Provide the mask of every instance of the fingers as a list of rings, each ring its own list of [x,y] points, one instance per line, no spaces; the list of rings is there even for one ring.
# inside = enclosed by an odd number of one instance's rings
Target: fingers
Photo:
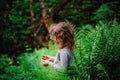
[[[41,62],[46,62],[46,60],[42,60]]]
[[[53,56],[48,55],[44,55],[43,57],[47,57],[51,58]]]
[[[44,60],[47,60],[51,58],[45,55],[41,58]]]
[[[43,55],[43,57],[51,57],[48,55]]]
[[[42,66],[48,66],[48,61],[44,60],[42,60],[41,63]]]
[[[49,62],[46,60],[41,60],[41,64],[45,64]]]

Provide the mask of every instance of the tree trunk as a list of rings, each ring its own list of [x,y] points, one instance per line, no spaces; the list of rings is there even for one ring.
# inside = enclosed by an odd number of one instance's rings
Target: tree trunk
[[[34,18],[34,14],[32,5],[33,1],[34,0],[30,0],[30,9],[31,21],[32,29],[34,37],[36,36],[35,33],[35,29]]]
[[[58,22],[59,20],[59,15],[58,15],[61,10],[63,10],[63,9],[68,2],[73,1],[71,0],[62,0],[62,1],[57,7],[53,9],[53,20],[54,22]]]
[[[45,26],[49,32],[50,26],[53,22],[52,19],[52,17],[51,19],[47,11],[46,7],[45,0],[39,0],[41,8],[42,8],[42,14],[43,20],[45,24]]]
[[[62,0],[62,1],[57,7],[53,8],[52,8],[51,12],[48,12],[51,14],[48,14],[45,2],[45,0],[39,0],[41,8],[42,8],[42,15],[46,28],[47,26],[48,32],[49,30],[51,25],[56,24],[54,23],[59,22],[59,16],[58,18],[59,14],[58,16],[59,12],[65,7],[65,5],[69,2],[73,0]]]
[[[32,3],[33,5],[33,0],[30,0],[30,9],[31,21],[32,29],[34,40],[32,44],[33,45],[35,45],[34,42],[35,44],[35,40],[39,45],[39,46],[43,46],[47,47],[48,46],[48,42],[49,38],[48,35],[45,35],[48,33],[44,34],[39,31],[41,31],[42,28],[43,30],[42,26],[43,28],[43,23],[39,18],[38,25],[39,23],[38,28],[36,26],[34,22],[34,15],[33,8]],[[38,35],[39,32],[41,33],[39,34]],[[46,26],[48,26],[47,24]],[[45,30],[45,29],[44,28],[44,30]],[[33,48],[34,48],[34,47],[33,46]]]

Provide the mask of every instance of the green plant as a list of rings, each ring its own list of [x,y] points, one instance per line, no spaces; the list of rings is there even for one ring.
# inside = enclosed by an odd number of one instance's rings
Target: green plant
[[[29,53],[28,52],[24,53],[21,55],[15,60],[12,58],[8,57],[8,55],[1,55],[0,58],[0,79],[3,80],[22,80],[20,79],[27,80],[70,80],[71,77],[72,79],[73,80],[119,80],[120,72],[120,63],[119,65],[120,57],[120,33],[120,26],[116,20],[114,19],[113,21],[107,22],[99,21],[99,22],[93,29],[93,26],[91,25],[87,25],[83,26],[78,29],[75,29],[76,34],[75,38],[76,44],[74,51],[74,55],[75,59],[73,67],[70,68],[67,74],[60,73],[60,72],[50,67],[44,67],[40,65],[40,63],[42,56],[48,54],[54,56],[56,55],[57,49],[55,45],[54,45],[52,41],[50,41],[49,46],[48,48],[42,48],[38,50],[37,49],[33,52]],[[29,49],[29,45],[27,48]]]
[[[77,75],[83,78],[84,79],[93,80],[104,79],[102,80],[107,79],[109,80],[118,78],[120,74],[117,73],[119,73],[119,67],[120,65],[116,65],[113,63],[118,63],[119,61],[120,54],[119,53],[120,47],[119,49],[120,43],[120,35],[119,30],[120,32],[120,27],[116,20],[114,20],[108,23],[107,22],[105,23],[101,21],[96,26],[94,29],[91,25],[88,25],[84,26],[77,31],[76,36],[76,47],[74,52],[75,56],[75,70],[76,74],[74,75]],[[115,74],[116,72],[117,74]],[[116,75],[116,77],[114,76]]]
[[[25,53],[23,54],[17,58],[16,63],[14,60],[10,58],[6,55],[2,55],[0,58],[0,79],[3,80],[55,80],[53,79],[58,80],[69,80],[69,77],[62,73],[50,67],[44,67],[41,65],[40,64],[41,59],[43,55],[50,55],[55,56],[55,55],[57,51],[57,50],[53,44],[52,43],[51,41],[49,47],[50,48],[43,48],[39,50],[35,50],[33,53]]]

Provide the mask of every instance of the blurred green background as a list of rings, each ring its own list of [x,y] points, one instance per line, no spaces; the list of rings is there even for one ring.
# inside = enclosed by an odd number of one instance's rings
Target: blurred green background
[[[34,34],[32,30],[31,22],[30,7],[30,1],[28,0],[1,0],[0,3],[0,80],[120,80],[120,23],[120,1],[118,0],[46,0],[46,4],[47,8],[48,11],[57,7],[65,1],[67,1],[67,2],[64,7],[60,9],[59,14],[55,15],[54,21],[65,21],[71,24],[73,27],[75,31],[75,50],[74,48],[75,62],[73,68],[69,71],[69,75],[61,73],[58,71],[50,67],[44,67],[40,65],[40,61],[42,56],[46,54],[53,55],[54,57],[57,51],[57,48],[52,41],[48,37],[46,41],[48,45],[43,45],[44,42],[39,41],[42,37],[41,36],[45,35],[45,37],[48,33],[44,26],[44,24],[37,33],[37,35],[40,39],[38,39],[34,38]],[[39,0],[33,0],[33,5],[32,3],[34,14],[34,22],[36,27],[34,28],[38,29],[40,25],[39,21],[42,20],[41,15],[41,9]]]

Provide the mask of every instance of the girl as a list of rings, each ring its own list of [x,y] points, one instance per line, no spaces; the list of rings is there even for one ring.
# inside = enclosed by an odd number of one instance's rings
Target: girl
[[[50,31],[51,38],[58,46],[58,51],[56,55],[56,57],[53,57],[48,55],[44,55],[42,58],[41,65],[46,66],[50,66],[56,69],[61,70],[67,70],[69,66],[71,66],[73,63],[73,55],[74,39],[74,32],[71,26],[68,24],[64,22],[59,22],[61,23],[55,24],[57,25],[53,27]]]

